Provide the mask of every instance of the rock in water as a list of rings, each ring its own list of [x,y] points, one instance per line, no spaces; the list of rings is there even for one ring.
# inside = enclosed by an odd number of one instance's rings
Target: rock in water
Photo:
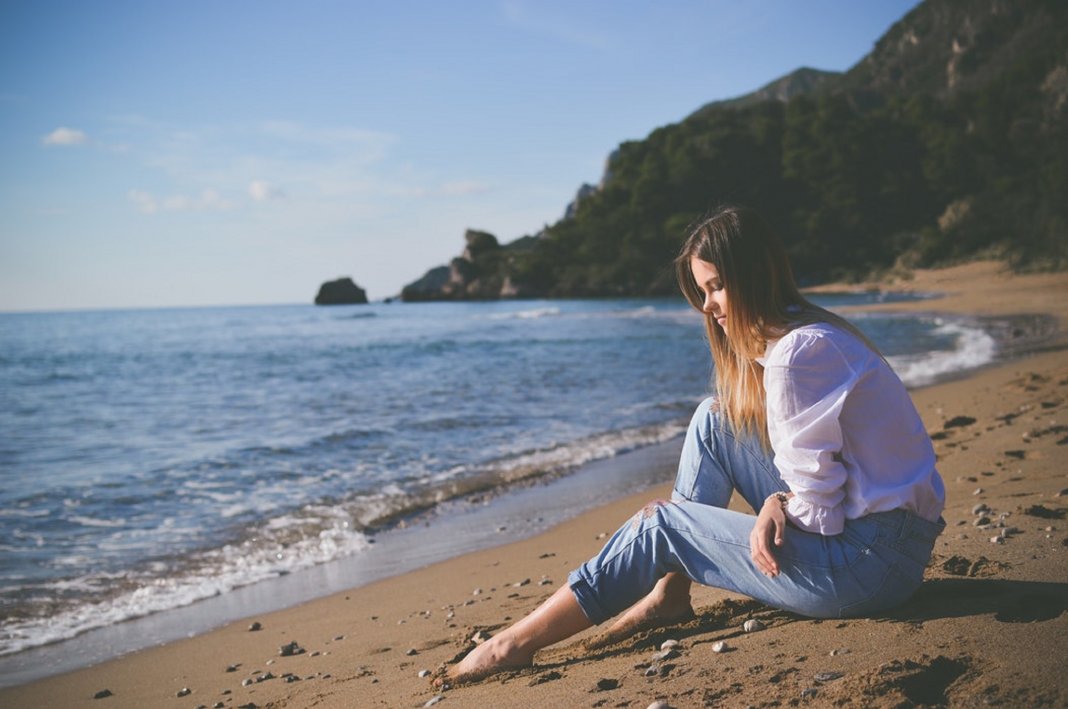
[[[365,304],[368,302],[366,292],[354,283],[350,277],[344,277],[336,280],[323,283],[315,299],[315,305]]]

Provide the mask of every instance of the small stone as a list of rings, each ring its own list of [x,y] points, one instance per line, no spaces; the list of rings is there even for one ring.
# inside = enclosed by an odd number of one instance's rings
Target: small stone
[[[217,702],[213,705],[213,709],[222,709],[226,708],[224,703],[220,701],[221,702]]]
[[[679,642],[674,639],[666,639],[660,646],[660,650],[665,650],[673,648],[677,648],[679,646]]]
[[[972,511],[972,515],[978,515],[989,511],[990,508],[984,503],[980,503],[973,506]]]
[[[850,653],[849,649],[843,648],[838,648],[836,649],[832,649],[829,654],[831,657]]]
[[[257,621],[250,624],[248,628],[248,632],[254,632],[262,630],[262,626],[260,622]]]
[[[983,493],[984,489],[980,487],[973,491],[972,495],[979,495]]]
[[[651,677],[659,675],[660,669],[659,665],[654,663],[650,665],[646,668],[644,672],[644,676]]]
[[[973,523],[973,525],[977,527],[990,524],[992,520],[987,516],[984,515],[977,517]]]
[[[658,700],[648,705],[647,709],[672,709],[669,704],[662,700]]]
[[[94,694],[93,699],[101,699],[113,696],[113,694],[110,690],[105,688],[99,691]]]
[[[271,660],[267,660],[265,664],[269,666],[275,664],[275,660],[273,659],[269,659]]]
[[[414,656],[418,654],[418,651],[414,648],[409,648],[405,653],[406,656]]]
[[[238,670],[239,666],[240,665],[233,664],[235,665],[228,665],[225,671],[225,672],[230,673],[236,672]]]
[[[299,677],[295,675],[290,674],[283,677],[286,683],[291,683],[295,682],[300,681]]]
[[[810,687],[803,690],[802,689],[801,696],[802,699],[810,699],[816,697],[819,691],[815,688]]]
[[[306,651],[300,646],[297,641],[293,641],[285,645],[280,646],[279,652],[279,656],[286,657],[303,654]]]
[[[521,587],[531,584],[531,578],[526,578],[513,584],[513,587]]]
[[[539,586],[551,585],[553,583],[551,579],[545,578],[546,579],[541,579],[539,582]]]
[[[471,638],[471,642],[473,642],[476,644],[480,644],[491,638],[489,633],[483,630],[478,630]]]
[[[422,706],[429,707],[435,705],[440,702],[444,699],[444,695],[439,694],[433,697],[429,700]]]
[[[673,658],[679,655],[675,648],[670,647],[666,649],[656,653],[653,657],[653,661],[655,662]]]
[[[187,696],[192,693],[192,690],[187,687],[180,689],[176,694],[177,697],[183,697]]]
[[[472,593],[472,595],[481,595],[484,591],[480,588],[475,588]]]
[[[605,691],[617,689],[619,685],[618,680],[610,678],[603,678],[597,681],[596,687],[597,691]]]
[[[843,673],[835,671],[829,671],[825,672],[820,672],[814,675],[814,680],[818,682],[829,682],[840,678],[844,676]]]
[[[765,625],[760,620],[754,619],[749,619],[744,622],[743,627],[744,632],[748,633],[753,632],[757,632],[765,629]]]
[[[990,538],[990,542],[996,544],[1000,544],[1004,543],[1004,539],[1000,534]]]
[[[255,682],[250,678],[246,678],[241,683],[243,687],[246,687],[251,685]]]
[[[712,644],[711,648],[713,652],[718,653],[724,653],[730,649],[729,645],[724,641],[717,641]]]
[[[424,670],[419,671],[418,676],[420,678],[425,678],[431,675],[431,671],[429,670],[424,669]]]

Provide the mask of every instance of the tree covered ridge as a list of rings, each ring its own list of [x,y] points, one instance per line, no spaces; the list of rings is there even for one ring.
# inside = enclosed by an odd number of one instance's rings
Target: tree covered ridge
[[[783,237],[802,282],[856,278],[889,268],[937,265],[979,256],[1002,256],[1018,269],[1061,269],[1068,263],[1068,4],[1055,0],[927,0],[894,25],[863,60],[844,75],[822,77],[808,90],[783,100],[731,101],[705,106],[681,122],[654,130],[645,140],[624,142],[613,153],[600,187],[585,194],[564,218],[536,235],[482,253],[470,280],[448,297],[644,295],[674,293],[671,261],[691,225],[720,203],[740,203],[758,208]]]

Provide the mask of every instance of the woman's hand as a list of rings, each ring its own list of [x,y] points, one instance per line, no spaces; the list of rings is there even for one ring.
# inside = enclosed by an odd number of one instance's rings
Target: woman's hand
[[[768,577],[775,577],[781,572],[773,551],[774,547],[782,547],[786,523],[786,519],[782,503],[773,495],[766,500],[757,517],[756,522],[750,536],[750,546],[751,558],[758,569]]]

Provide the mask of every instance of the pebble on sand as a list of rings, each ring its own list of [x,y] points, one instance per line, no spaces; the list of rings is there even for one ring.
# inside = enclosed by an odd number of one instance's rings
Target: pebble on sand
[[[717,653],[721,653],[725,652],[730,649],[729,645],[724,641],[717,641],[712,644],[711,648],[713,652]]]
[[[664,701],[658,700],[650,704],[646,709],[672,709],[670,705]]]
[[[429,707],[435,705],[440,702],[444,699],[444,695],[439,694],[433,697],[429,700],[422,706]]]
[[[431,672],[430,670],[425,669],[418,671],[418,677],[421,678],[425,678],[429,676],[430,676]]]
[[[679,642],[674,639],[666,639],[660,646],[660,650],[666,650],[679,647]]]
[[[297,641],[293,641],[285,645],[280,646],[279,653],[280,656],[285,657],[293,656],[302,654],[306,651],[299,645]]]
[[[756,632],[765,629],[765,625],[760,620],[754,619],[749,619],[744,622],[743,629],[745,633]]]
[[[93,699],[101,699],[113,696],[113,693],[108,689],[106,688],[99,691],[94,694]]]
[[[183,697],[187,696],[192,693],[192,690],[187,687],[180,689],[176,694],[177,697]]]
[[[262,630],[262,626],[260,622],[257,621],[250,624],[248,628],[248,632],[254,632]]]

